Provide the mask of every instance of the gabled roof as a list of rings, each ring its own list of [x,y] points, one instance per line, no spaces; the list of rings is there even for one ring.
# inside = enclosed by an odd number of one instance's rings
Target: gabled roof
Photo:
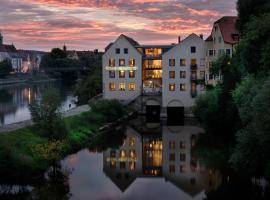
[[[4,45],[0,45],[0,52],[16,52],[17,51],[14,45],[8,45],[2,44]]]
[[[129,37],[123,34],[120,35],[124,37],[132,44],[130,45],[136,46],[140,44],[132,38]]]
[[[235,16],[225,16],[215,22],[214,24],[218,24],[219,27],[223,37],[223,39],[225,43],[234,44],[238,43],[240,41],[233,39],[233,35],[239,35],[239,32],[236,27],[236,22],[238,18]]]

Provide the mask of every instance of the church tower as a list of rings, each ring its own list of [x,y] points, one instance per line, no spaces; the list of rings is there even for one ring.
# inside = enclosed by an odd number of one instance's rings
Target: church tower
[[[3,45],[3,37],[1,31],[0,32],[0,45]]]

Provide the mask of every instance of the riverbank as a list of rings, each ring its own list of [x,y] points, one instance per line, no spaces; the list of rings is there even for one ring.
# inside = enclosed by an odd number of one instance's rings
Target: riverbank
[[[9,133],[2,133],[0,136],[0,173],[1,181],[19,181],[32,179],[35,177],[42,177],[43,173],[47,170],[52,163],[48,156],[41,153],[41,151],[36,151],[40,146],[49,148],[45,150],[46,154],[50,151],[50,145],[54,142],[49,140],[49,139],[38,134],[38,127],[33,126],[28,126]],[[128,113],[125,108],[115,105],[115,103],[108,104],[107,102],[100,102],[90,111],[81,113],[81,114],[73,116],[69,116],[64,119],[68,132],[67,137],[61,142],[62,146],[59,153],[59,160],[67,155],[75,152],[83,148],[87,147],[89,141],[94,134],[102,127],[106,124],[117,121],[118,118],[126,119]],[[50,153],[57,154],[54,151]]]

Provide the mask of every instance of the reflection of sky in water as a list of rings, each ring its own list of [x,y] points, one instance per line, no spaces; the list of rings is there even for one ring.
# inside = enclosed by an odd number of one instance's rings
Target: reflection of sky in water
[[[70,176],[70,187],[72,195],[71,200],[83,200],[87,199],[104,200],[116,200],[120,199],[137,200],[147,199],[164,200],[166,199],[171,200],[183,200],[194,199],[201,200],[204,195],[203,191],[198,194],[193,198],[178,188],[168,181],[163,178],[137,178],[123,194],[112,181],[104,174],[103,169],[103,153],[91,153],[87,150],[83,150],[74,156],[69,157],[63,161],[64,167],[70,168],[74,170]]]

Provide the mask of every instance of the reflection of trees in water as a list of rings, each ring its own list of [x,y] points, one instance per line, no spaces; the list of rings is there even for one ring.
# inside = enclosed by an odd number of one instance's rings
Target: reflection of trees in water
[[[235,199],[256,200],[263,200],[270,199],[270,190],[269,185],[264,189],[258,184],[254,184],[251,177],[245,177],[238,174],[232,169],[229,162],[232,143],[226,142],[226,136],[209,134],[205,134],[201,134],[198,140],[197,144],[195,148],[195,152],[201,163],[202,163],[208,168],[210,168],[220,173],[222,177],[220,185],[218,185],[210,190],[206,192],[206,196],[205,200],[231,200]],[[211,185],[210,181],[208,185]]]
[[[35,200],[66,200],[70,198],[71,196],[69,185],[69,176],[71,173],[71,171],[67,169],[63,169],[59,166],[58,165],[56,169],[51,168],[48,172],[46,178],[39,182],[35,184],[34,185],[34,189],[30,190],[27,186],[18,186],[17,190],[11,189],[15,186],[5,186],[6,190],[0,190],[0,199],[7,200],[30,200],[28,199]]]

